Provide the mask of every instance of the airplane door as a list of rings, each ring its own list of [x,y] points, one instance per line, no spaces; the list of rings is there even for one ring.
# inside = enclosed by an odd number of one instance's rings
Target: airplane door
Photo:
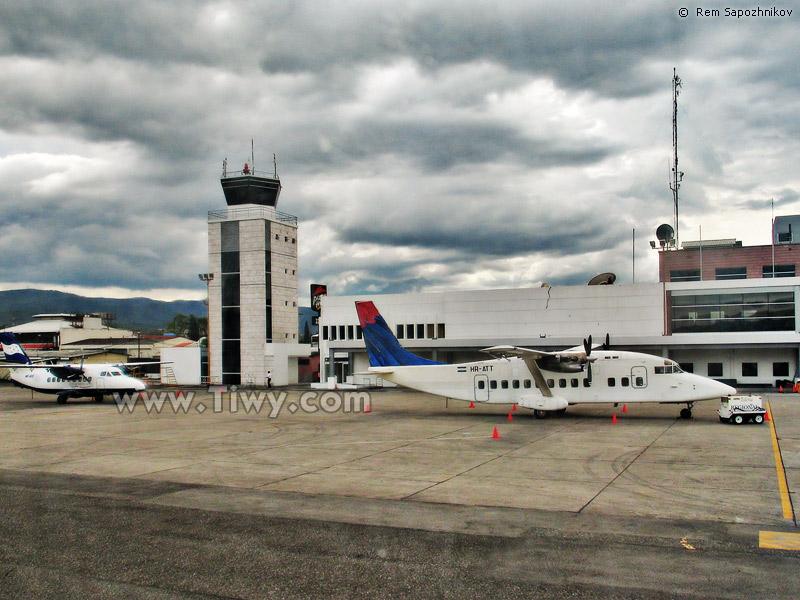
[[[105,378],[103,375],[97,377],[97,389],[100,390],[104,390],[106,389]]]
[[[637,366],[631,368],[631,380],[633,388],[641,389],[647,387],[647,372],[646,367],[642,366]]]
[[[476,375],[474,378],[474,394],[475,400],[485,402],[489,400],[489,384],[487,375]]]

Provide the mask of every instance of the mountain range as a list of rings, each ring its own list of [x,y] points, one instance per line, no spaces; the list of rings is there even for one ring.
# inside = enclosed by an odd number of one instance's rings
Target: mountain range
[[[126,299],[88,297],[51,290],[21,289],[17,290],[0,291],[0,329],[31,321],[36,314],[59,313],[113,313],[116,317],[111,326],[119,328],[145,332],[156,332],[164,328],[178,314],[206,317],[208,311],[204,301],[194,301],[182,300],[167,302],[142,297]],[[306,307],[299,307],[299,335],[303,334],[307,322],[311,334],[317,333],[317,326],[312,324],[312,318],[317,313]]]
[[[142,297],[125,299],[86,297],[52,290],[21,289],[17,290],[0,291],[0,328],[33,321],[33,315],[51,313],[113,313],[116,317],[111,326],[119,328],[146,331],[156,331],[165,327],[176,314],[193,315],[205,318],[207,309],[204,301],[179,301],[165,302]]]

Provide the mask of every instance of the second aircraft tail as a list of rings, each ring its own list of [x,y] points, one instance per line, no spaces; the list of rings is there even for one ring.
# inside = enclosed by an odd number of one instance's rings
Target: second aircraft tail
[[[371,367],[426,365],[435,365],[440,363],[420,357],[403,348],[375,306],[372,301],[359,302],[355,302]]]

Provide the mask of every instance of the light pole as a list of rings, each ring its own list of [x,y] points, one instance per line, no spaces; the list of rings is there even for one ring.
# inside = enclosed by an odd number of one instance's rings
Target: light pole
[[[211,355],[210,332],[210,306],[209,302],[210,294],[210,283],[214,278],[214,273],[202,273],[198,275],[199,279],[207,283],[207,296],[206,298],[207,314],[206,337],[207,341],[207,378],[210,385],[211,382]]]

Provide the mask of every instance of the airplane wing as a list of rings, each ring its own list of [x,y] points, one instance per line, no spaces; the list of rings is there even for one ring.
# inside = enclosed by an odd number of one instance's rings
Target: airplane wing
[[[60,379],[72,379],[80,376],[84,373],[83,369],[66,365],[40,364],[3,363],[0,363],[0,368],[13,369],[44,369],[48,370]]]
[[[536,359],[540,358],[556,356],[556,353],[517,347],[509,345],[501,345],[483,349],[480,351],[497,357],[504,358],[512,356],[515,357],[522,357],[529,356]]]

